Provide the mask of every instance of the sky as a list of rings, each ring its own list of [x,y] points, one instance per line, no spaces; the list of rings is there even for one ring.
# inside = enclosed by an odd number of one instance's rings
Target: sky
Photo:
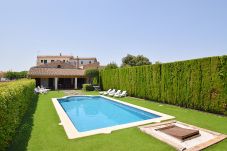
[[[149,58],[151,62],[155,63],[156,61],[165,62],[170,62],[210,56],[227,55],[227,0],[60,0],[0,0],[0,71],[6,71],[10,70],[17,71],[28,70],[32,66],[36,66],[36,55],[59,55],[60,52],[64,55],[72,55],[82,57],[96,57],[102,66],[111,62],[116,62],[119,66],[121,63],[121,59],[128,54],[137,55],[143,55]]]

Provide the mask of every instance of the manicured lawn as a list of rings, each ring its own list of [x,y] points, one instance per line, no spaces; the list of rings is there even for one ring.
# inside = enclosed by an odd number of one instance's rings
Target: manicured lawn
[[[115,131],[110,134],[104,134],[96,135],[78,139],[68,140],[63,128],[63,127],[58,125],[59,119],[54,107],[51,101],[51,98],[64,96],[65,95],[61,92],[54,91],[56,92],[51,92],[45,95],[40,95],[36,106],[36,103],[33,108],[34,112],[29,112],[20,128],[16,138],[10,148],[10,150],[25,150],[38,151],[42,150],[49,151],[54,151],[58,150],[61,151],[65,150],[82,151],[128,151],[126,150],[135,151],[149,151],[174,150],[173,148],[164,143],[141,132],[139,130],[137,127],[131,128]],[[177,120],[198,126],[219,132],[227,134],[227,117],[219,116],[212,114],[191,110],[169,105],[163,104],[132,98],[127,97],[120,100],[141,106],[161,112],[175,116]],[[227,146],[227,140],[222,142],[207,149],[208,150],[226,150]],[[97,94],[96,92],[86,93],[87,94]]]

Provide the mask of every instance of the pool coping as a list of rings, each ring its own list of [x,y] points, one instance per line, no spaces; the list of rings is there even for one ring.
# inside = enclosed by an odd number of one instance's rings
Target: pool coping
[[[125,102],[109,97],[101,95],[69,95],[71,96],[66,96],[59,98],[52,98],[52,101],[59,117],[61,122],[60,121],[60,125],[62,125],[65,131],[68,138],[69,139],[73,139],[77,138],[84,137],[97,134],[108,134],[112,132],[113,131],[126,128],[138,126],[147,124],[152,123],[157,123],[175,118],[175,117],[149,109],[139,106]],[[60,104],[57,99],[62,99],[70,97],[74,97],[72,96],[99,96],[128,106],[133,107],[137,109],[151,113],[160,116],[160,117],[152,119],[135,122],[124,124],[114,126],[103,128],[87,131],[83,132],[79,132],[73,124],[67,114],[64,110]]]

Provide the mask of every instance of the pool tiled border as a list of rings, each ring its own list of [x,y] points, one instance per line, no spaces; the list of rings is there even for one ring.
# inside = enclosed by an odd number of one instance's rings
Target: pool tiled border
[[[117,130],[132,127],[147,124],[151,123],[155,123],[168,120],[175,118],[175,117],[165,114],[155,111],[142,107],[125,102],[117,100],[116,99],[105,96],[100,95],[100,96],[122,104],[136,108],[156,115],[161,116],[158,118],[152,119],[125,124],[118,125],[99,129],[82,132],[77,131],[77,130],[64,110],[61,106],[57,99],[60,99],[58,98],[52,98],[52,101],[59,117],[61,122],[60,124],[63,125],[65,131],[67,135],[68,139],[73,139],[88,136],[98,134],[108,134],[115,130]],[[97,96],[95,95],[74,95],[70,96],[61,97],[64,98],[75,96]]]

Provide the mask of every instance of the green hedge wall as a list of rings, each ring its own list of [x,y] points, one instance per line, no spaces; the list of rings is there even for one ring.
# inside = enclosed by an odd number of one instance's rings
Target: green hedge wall
[[[14,135],[25,113],[29,107],[29,105],[33,100],[34,102],[34,98],[37,98],[34,93],[35,84],[35,80],[17,80],[19,81],[9,82],[0,85],[0,150],[5,150],[11,142]]]
[[[143,66],[123,68],[116,69],[110,70],[102,70],[100,73],[100,80],[101,85],[104,90],[111,88],[126,90],[130,96],[134,96],[137,97],[180,106],[190,108],[216,113],[223,114],[227,114],[227,56],[219,56],[183,61],[170,63],[149,65]]]

